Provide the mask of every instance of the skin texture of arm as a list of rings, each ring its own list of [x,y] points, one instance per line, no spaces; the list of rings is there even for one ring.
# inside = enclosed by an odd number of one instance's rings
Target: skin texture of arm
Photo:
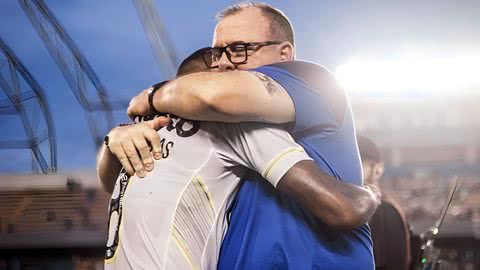
[[[118,160],[108,149],[104,144],[102,146],[98,154],[97,161],[97,172],[101,183],[104,190],[105,191],[111,194],[113,191],[115,182],[122,167],[121,163]]]
[[[295,120],[295,111],[293,103],[285,89],[271,78],[258,72],[242,71],[231,71],[227,72],[200,72],[183,76],[167,84],[154,96],[153,103],[157,110],[163,112],[169,112],[184,118],[194,120],[230,122],[259,121],[273,123],[287,123]]]
[[[359,226],[367,222],[371,217],[380,203],[380,192],[376,189],[366,187],[362,187],[344,182],[322,172],[313,161],[300,161],[286,172],[277,185],[278,190],[290,196],[304,207],[310,210],[313,215],[328,225],[340,229],[351,229]]]

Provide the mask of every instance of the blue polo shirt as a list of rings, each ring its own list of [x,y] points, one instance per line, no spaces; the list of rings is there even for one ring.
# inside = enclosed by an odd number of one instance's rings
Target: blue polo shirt
[[[230,225],[222,244],[218,266],[219,270],[283,269],[358,270],[373,270],[374,266],[371,237],[368,224],[350,231],[341,231],[333,229],[317,219],[308,211],[283,194],[278,193],[267,181],[252,173],[243,183],[230,208]],[[260,67],[255,70],[271,77],[286,89],[294,102],[296,117],[291,133],[297,142],[302,145],[309,155],[323,171],[341,180],[358,185],[362,185],[362,169],[355,134],[354,123],[351,108],[344,90],[339,87],[331,73],[323,67],[309,62],[294,61]]]

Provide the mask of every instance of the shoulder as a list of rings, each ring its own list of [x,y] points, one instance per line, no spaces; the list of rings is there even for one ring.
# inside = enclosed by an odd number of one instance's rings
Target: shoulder
[[[310,62],[304,61],[290,61],[286,62],[283,62],[257,68],[256,71],[260,72],[265,73],[270,76],[282,76],[287,77],[301,81],[307,84],[311,87],[316,89],[320,88],[322,89],[329,88],[333,86],[339,87],[338,86],[333,73],[326,68],[318,64]]]
[[[288,62],[283,62],[257,68],[255,71],[263,73],[280,83],[289,92],[297,90],[306,90],[321,95],[330,102],[339,103],[337,102],[344,103],[346,99],[345,91],[342,88],[338,83],[333,73],[323,66],[311,62],[301,61],[290,61]]]
[[[403,219],[405,219],[405,216],[403,211],[401,207],[395,199],[388,195],[386,195],[382,200],[381,206],[382,204],[384,208],[388,209],[393,212],[397,213]]]
[[[389,226],[395,226],[399,224],[405,224],[402,226],[406,226],[406,219],[400,207],[394,202],[390,199],[387,199],[383,198],[381,203],[378,207],[372,219],[377,219],[379,218]]]
[[[306,116],[314,114],[317,115],[321,114],[325,116],[330,115],[337,125],[335,126],[340,126],[343,122],[348,105],[348,99],[344,90],[340,86],[332,73],[326,68],[320,65],[310,62],[302,61],[291,61],[289,62],[283,62],[257,68],[255,71],[263,73],[275,80],[286,90],[292,99],[295,105],[297,122]]]
[[[313,78],[314,76],[318,76],[319,74],[327,76],[331,76],[332,74],[327,68],[320,65],[316,63],[305,61],[288,61],[286,62],[282,62],[269,65],[271,67],[275,67],[289,72],[296,75]]]

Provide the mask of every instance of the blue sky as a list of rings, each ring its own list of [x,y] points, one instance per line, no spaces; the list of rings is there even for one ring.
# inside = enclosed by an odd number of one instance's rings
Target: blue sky
[[[389,58],[413,48],[440,54],[480,49],[480,1],[309,1],[267,1],[285,12],[293,22],[296,32],[298,58],[317,62],[333,70],[353,56],[371,56]],[[137,91],[165,78],[161,72],[154,58],[133,4],[131,0],[81,0],[74,1],[44,0],[77,44],[107,89],[110,96],[120,99],[125,99],[134,95]],[[57,134],[59,168],[60,172],[85,169],[94,169],[96,150],[90,137],[82,111],[57,67],[16,0],[1,0],[0,5],[0,35],[16,54],[44,89],[52,112]],[[162,1],[156,0],[157,9],[181,59],[197,48],[210,44],[215,21],[214,16],[217,11],[232,3],[231,1]],[[30,169],[30,156],[27,150],[0,150],[0,173],[24,172]],[[25,137],[18,118],[0,116],[1,140]],[[127,121],[124,112],[116,112],[116,123]]]

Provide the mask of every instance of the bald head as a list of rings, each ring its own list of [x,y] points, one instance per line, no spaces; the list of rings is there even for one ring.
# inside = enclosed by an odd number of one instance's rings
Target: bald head
[[[218,65],[220,70],[225,71],[237,69],[242,70],[246,70],[281,62],[293,60],[295,55],[293,43],[293,31],[288,20],[281,12],[266,4],[252,3],[242,3],[228,8],[218,14],[218,22],[216,26],[213,41],[213,47],[223,47],[237,43],[258,43],[273,42],[273,44],[256,47],[253,45],[249,47],[248,58],[247,62],[239,64],[232,64],[226,57],[222,57],[219,61]],[[282,20],[285,23],[277,23]]]
[[[226,8],[218,13],[216,17],[218,22],[230,16],[237,15],[241,13],[246,11],[253,12],[258,12],[258,14],[265,18],[268,25],[268,33],[270,37],[275,40],[282,41],[288,41],[294,46],[294,33],[292,25],[287,17],[281,10],[277,9],[266,3],[249,2],[245,3],[235,4]]]

